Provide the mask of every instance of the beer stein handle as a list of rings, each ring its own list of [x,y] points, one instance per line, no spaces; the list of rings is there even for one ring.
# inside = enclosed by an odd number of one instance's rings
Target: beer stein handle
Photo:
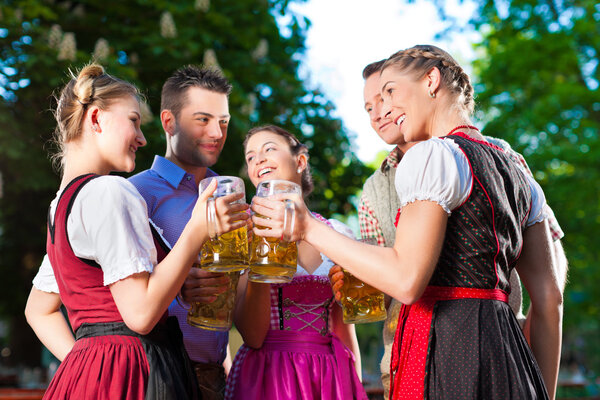
[[[211,240],[215,240],[218,236],[217,231],[217,223],[215,203],[215,198],[211,196],[207,201],[207,226],[208,234]]]
[[[293,201],[289,199],[284,200],[285,205],[284,218],[284,223],[281,241],[286,242],[290,242],[294,231],[295,223],[295,207]]]

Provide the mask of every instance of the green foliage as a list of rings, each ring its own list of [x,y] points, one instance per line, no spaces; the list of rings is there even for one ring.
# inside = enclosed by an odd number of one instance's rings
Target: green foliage
[[[58,174],[53,173],[47,153],[55,124],[50,109],[56,106],[50,94],[67,82],[67,68],[78,68],[95,58],[112,74],[135,83],[145,92],[150,109],[155,116],[142,126],[149,144],[138,153],[137,170],[149,168],[154,154],[165,154],[165,141],[158,117],[162,83],[173,71],[185,64],[218,63],[235,87],[230,97],[231,123],[226,144],[215,170],[222,174],[242,175],[244,171],[242,140],[247,130],[254,125],[274,123],[292,131],[309,146],[316,188],[311,198],[311,208],[325,215],[348,212],[353,208],[349,200],[371,171],[362,165],[351,151],[349,141],[340,121],[330,116],[334,106],[317,90],[308,90],[296,74],[310,21],[288,12],[288,0],[192,0],[172,2],[161,0],[132,0],[106,3],[98,0],[67,1],[61,0],[3,0],[0,4],[0,94],[4,99],[0,105],[0,170],[4,183],[0,209],[0,272],[3,276],[0,315],[21,316],[33,277],[44,253],[47,208],[58,186]]]
[[[565,232],[563,242],[570,265],[569,283],[565,295],[564,328],[564,357],[578,356],[589,367],[600,371],[599,309],[600,297],[595,286],[600,280],[600,243],[598,232],[600,225],[600,92],[598,85],[600,78],[600,8],[596,1],[580,0],[561,2],[541,2],[530,0],[516,0],[502,3],[487,0],[479,2],[479,9],[471,22],[483,35],[483,40],[475,46],[480,56],[474,64],[479,118],[485,122],[485,134],[505,138],[519,151],[524,154]],[[582,339],[585,344],[583,348],[574,348]]]

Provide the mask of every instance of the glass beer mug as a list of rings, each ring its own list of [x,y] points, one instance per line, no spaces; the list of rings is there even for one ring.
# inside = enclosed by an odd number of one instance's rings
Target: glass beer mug
[[[238,283],[240,276],[240,271],[224,273],[229,279],[226,291],[217,295],[215,300],[210,303],[192,303],[188,311],[187,322],[189,325],[213,331],[229,331],[232,325],[234,309]]]
[[[269,283],[286,283],[291,281],[296,271],[297,265],[297,247],[295,242],[289,242],[289,236],[291,233],[294,216],[294,206],[292,202],[288,200],[285,203],[285,212],[284,233],[282,238],[270,238],[253,235],[250,247],[249,256],[250,271],[249,276],[250,281]],[[301,187],[295,183],[283,180],[268,180],[260,183],[257,187],[256,196],[261,197],[269,197],[278,194],[288,194],[290,193],[301,194]]]
[[[200,183],[200,192],[203,192],[213,179],[217,179],[218,185],[213,196],[207,201],[207,222],[209,235],[211,239],[204,244],[201,251],[200,260],[200,267],[206,270],[214,272],[229,272],[245,270],[248,266],[248,251],[247,226],[217,236],[217,226],[215,204],[214,205],[215,198],[235,193],[245,193],[244,183],[241,178],[230,176],[217,176],[204,179]],[[242,198],[236,202],[244,203],[246,199]]]
[[[342,309],[343,313],[343,322],[347,324],[366,323],[380,321],[386,319],[387,314],[385,304],[384,293],[377,289],[365,283],[353,275],[348,270],[343,269],[344,276],[342,288],[340,288]],[[361,242],[371,244],[378,244],[374,238],[360,239]]]

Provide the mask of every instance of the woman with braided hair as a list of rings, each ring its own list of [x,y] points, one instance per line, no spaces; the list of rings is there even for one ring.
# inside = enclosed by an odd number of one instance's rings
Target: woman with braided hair
[[[402,210],[398,215],[394,248],[384,248],[350,241],[310,216],[299,196],[287,196],[296,204],[295,239],[304,240],[366,282],[382,290],[402,303],[391,363],[391,399],[554,399],[560,352],[562,309],[562,293],[553,270],[553,255],[544,208],[545,200],[540,186],[520,170],[501,149],[486,141],[469,119],[473,109],[473,90],[467,75],[449,54],[434,46],[416,46],[396,53],[383,64],[381,75],[383,113],[398,125],[406,141],[415,143],[405,154],[398,166],[395,184]],[[509,273],[513,268],[517,270],[531,298],[531,348],[527,342],[507,301]],[[281,236],[284,215],[280,201],[255,198],[253,202],[255,233],[264,236]],[[341,284],[339,280],[333,285],[338,299]],[[259,229],[255,226],[266,226],[272,230]]]
[[[47,254],[34,280],[25,311],[28,322],[44,345],[62,362],[43,399],[136,399],[198,399],[196,378],[184,348],[177,320],[166,316],[167,307],[176,296],[208,235],[206,228],[206,201],[216,188],[216,181],[201,194],[192,215],[179,240],[167,254],[160,235],[149,222],[145,201],[130,182],[119,176],[108,175],[113,171],[131,172],[135,166],[136,150],[147,143],[141,130],[140,94],[133,85],[105,73],[100,65],[90,64],[73,76],[61,92],[55,116],[57,121],[56,137],[61,151],[58,157],[62,164],[62,180],[56,197],[51,203],[48,214]],[[229,205],[242,195],[230,195],[216,201],[217,218],[224,231],[236,230],[247,222],[246,205]],[[62,303],[67,310],[70,328],[60,310]]]

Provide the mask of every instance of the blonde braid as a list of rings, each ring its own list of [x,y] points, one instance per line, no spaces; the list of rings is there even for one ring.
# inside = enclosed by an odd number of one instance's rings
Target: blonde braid
[[[474,102],[473,89],[468,76],[452,56],[443,50],[435,46],[427,45],[418,45],[411,48],[399,51],[391,56],[383,65],[382,70],[392,65],[399,70],[415,74],[419,80],[434,67],[438,68],[442,77],[442,84],[448,91],[457,97],[457,102],[471,115],[474,109]]]

